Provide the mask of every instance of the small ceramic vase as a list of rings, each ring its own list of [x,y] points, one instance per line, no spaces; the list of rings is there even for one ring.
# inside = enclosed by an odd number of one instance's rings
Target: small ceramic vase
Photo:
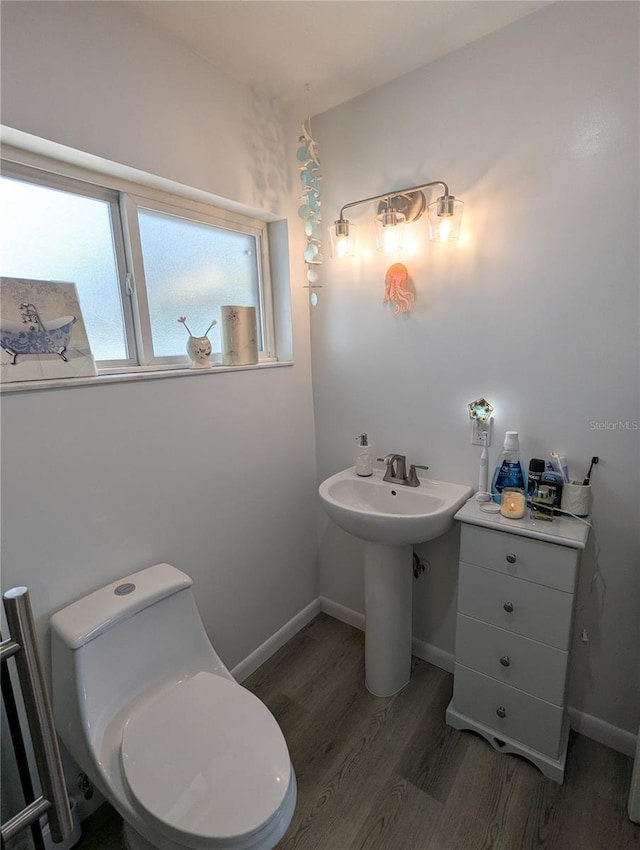
[[[192,368],[199,369],[212,368],[210,357],[212,349],[211,343],[207,336],[195,337],[190,335],[187,342],[187,351],[188,355],[192,361]]]

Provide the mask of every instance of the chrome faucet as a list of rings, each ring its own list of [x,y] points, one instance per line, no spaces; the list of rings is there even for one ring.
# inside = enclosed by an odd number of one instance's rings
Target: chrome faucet
[[[427,470],[428,466],[415,464],[411,464],[409,468],[409,474],[406,473],[406,456],[400,454],[392,453],[383,458],[378,458],[377,460],[386,464],[386,469],[383,481],[404,486],[416,487],[420,485],[416,470],[417,468]]]

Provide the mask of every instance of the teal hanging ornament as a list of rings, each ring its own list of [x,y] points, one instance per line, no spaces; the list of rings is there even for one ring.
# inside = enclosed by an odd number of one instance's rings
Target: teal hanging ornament
[[[300,145],[297,150],[296,157],[299,163],[300,179],[302,190],[298,215],[304,222],[304,230],[307,243],[304,252],[304,259],[307,266],[307,283],[304,287],[310,290],[322,288],[318,282],[318,274],[314,267],[320,265],[324,259],[321,250],[321,178],[317,144],[313,139],[311,131],[310,118],[306,118],[302,126],[302,133],[298,140]],[[311,303],[314,307],[317,303],[317,296],[316,292],[311,292]]]

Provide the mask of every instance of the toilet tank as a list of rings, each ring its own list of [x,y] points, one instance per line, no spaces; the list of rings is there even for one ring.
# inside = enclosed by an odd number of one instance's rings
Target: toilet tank
[[[147,691],[163,682],[176,681],[203,670],[230,676],[209,642],[195,604],[190,577],[168,564],[160,564],[132,574],[99,590],[59,611],[51,618],[52,638],[52,683],[53,707],[57,730],[72,755],[80,762],[87,743],[96,752],[105,728],[113,717]]]

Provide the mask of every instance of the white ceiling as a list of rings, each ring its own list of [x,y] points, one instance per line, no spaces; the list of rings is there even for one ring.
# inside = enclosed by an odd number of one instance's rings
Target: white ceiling
[[[404,74],[535,11],[548,4],[548,0],[533,3],[526,0],[196,0],[130,0],[125,6],[142,16],[151,24],[178,38],[193,51],[241,81],[272,95],[305,114],[317,114]]]

